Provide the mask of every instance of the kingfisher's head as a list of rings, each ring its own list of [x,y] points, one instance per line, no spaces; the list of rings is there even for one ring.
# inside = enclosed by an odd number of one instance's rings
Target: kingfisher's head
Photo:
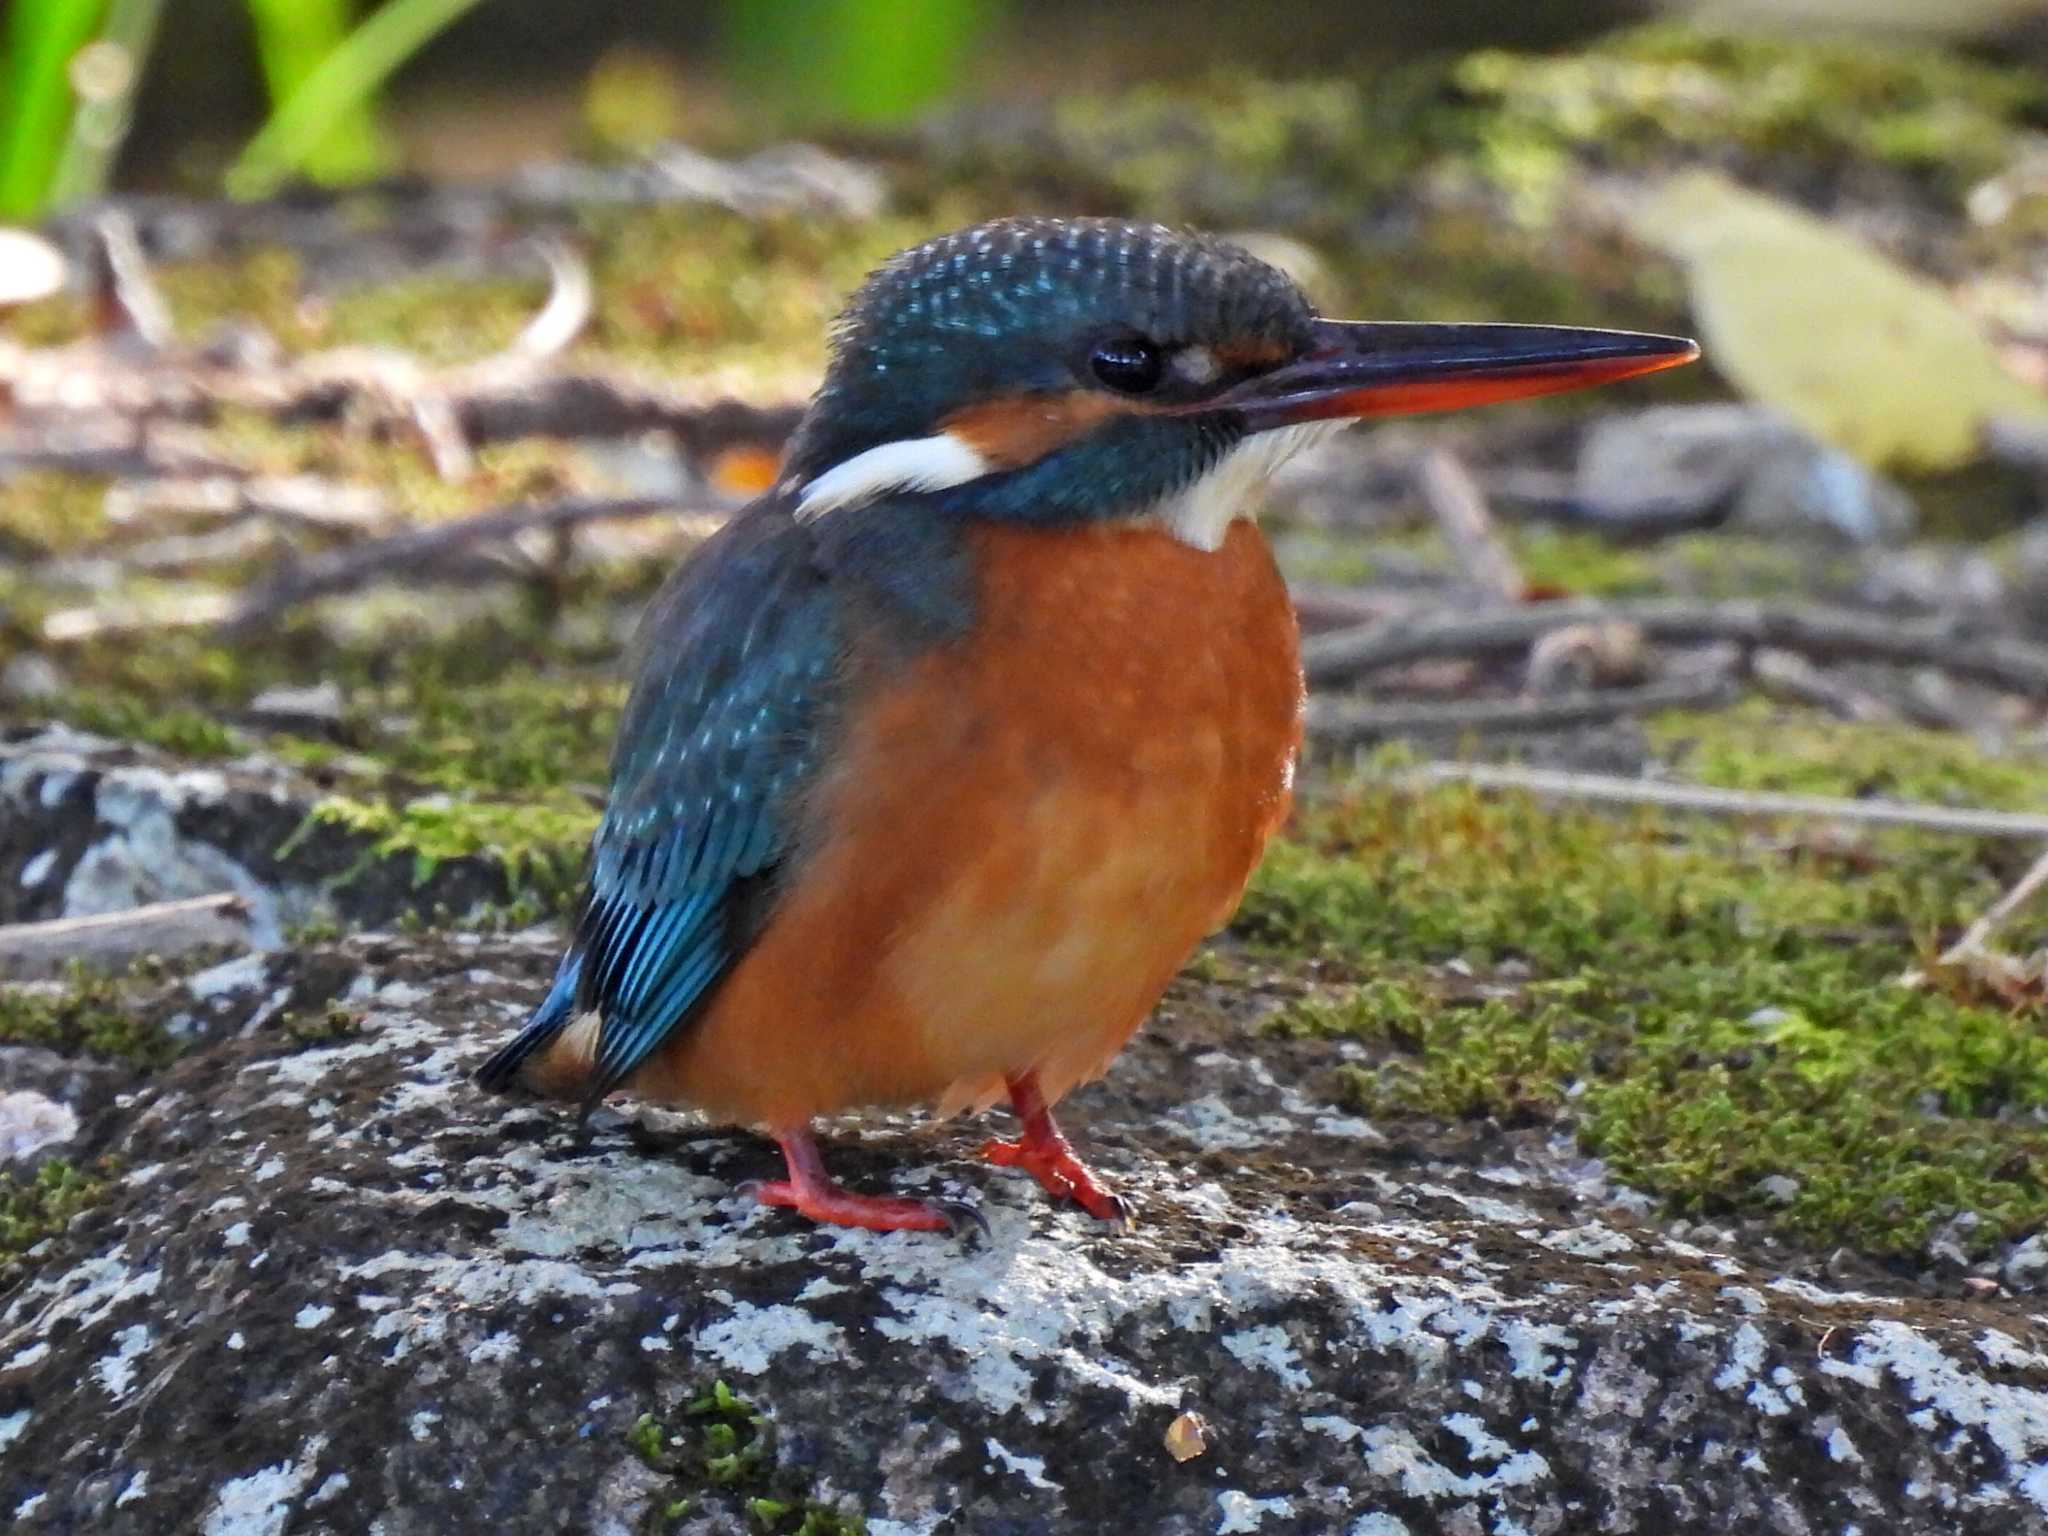
[[[1632,333],[1543,326],[1334,322],[1319,318],[1296,284],[1278,269],[1219,239],[1108,219],[1004,219],[943,236],[891,258],[866,281],[840,319],[829,371],[789,449],[782,482],[808,517],[893,494],[931,498],[960,514],[1043,524],[1157,514],[1189,542],[1213,548],[1250,489],[1314,436],[1361,417],[1453,408],[1583,387],[1682,363],[1698,355],[1690,340]]]

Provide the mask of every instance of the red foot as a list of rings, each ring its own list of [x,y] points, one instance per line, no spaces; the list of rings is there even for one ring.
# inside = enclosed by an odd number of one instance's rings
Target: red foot
[[[786,1160],[787,1178],[753,1183],[745,1188],[763,1205],[789,1207],[815,1222],[884,1231],[901,1230],[956,1232],[971,1224],[987,1232],[986,1221],[969,1205],[900,1197],[864,1196],[845,1189],[826,1175],[816,1142],[807,1129],[776,1134]]]
[[[1097,1219],[1132,1225],[1131,1207],[1119,1196],[1104,1187],[1074,1153],[1066,1138],[1060,1133],[1042,1099],[1035,1072],[1007,1079],[1016,1114],[1022,1123],[1023,1134],[1015,1141],[992,1139],[981,1146],[980,1156],[999,1166],[1025,1168],[1056,1199],[1071,1200]]]

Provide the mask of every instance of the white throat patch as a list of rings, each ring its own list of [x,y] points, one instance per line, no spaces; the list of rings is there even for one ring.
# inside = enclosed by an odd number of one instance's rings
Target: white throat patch
[[[1176,538],[1198,549],[1212,551],[1220,547],[1232,521],[1252,515],[1254,494],[1292,457],[1350,424],[1348,418],[1304,423],[1257,432],[1245,438],[1201,478],[1162,502],[1155,513]]]
[[[1232,521],[1253,514],[1255,493],[1291,458],[1351,423],[1343,419],[1306,423],[1259,432],[1246,437],[1198,480],[1161,502],[1151,513],[1184,543],[1209,552],[1219,548]],[[809,480],[798,492],[796,514],[802,520],[814,520],[837,509],[863,504],[893,490],[926,491],[946,489],[978,479],[997,469],[962,438],[943,432],[923,438],[892,441],[864,451]]]
[[[891,490],[929,491],[950,488],[984,476],[992,467],[967,441],[943,431],[926,438],[892,441],[862,452],[811,479],[799,492],[796,514],[800,519],[814,519],[838,508],[863,503]]]

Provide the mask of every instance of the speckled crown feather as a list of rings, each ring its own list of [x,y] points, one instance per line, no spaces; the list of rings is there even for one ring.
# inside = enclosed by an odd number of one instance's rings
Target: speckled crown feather
[[[888,259],[858,289],[835,326],[833,360],[793,454],[820,468],[874,443],[921,434],[946,410],[1000,393],[1073,388],[1089,345],[1107,335],[1139,333],[1167,345],[1262,338],[1296,349],[1306,344],[1314,311],[1291,278],[1240,248],[1210,236],[1112,219],[1009,218],[939,236]]]
[[[966,333],[995,339],[1109,317],[1164,342],[1253,335],[1293,338],[1306,332],[1311,310],[1291,278],[1239,248],[1214,237],[1110,219],[1017,218],[996,221],[944,235],[894,256],[866,280],[841,317],[836,333],[839,362],[859,366],[862,350],[941,345]]]

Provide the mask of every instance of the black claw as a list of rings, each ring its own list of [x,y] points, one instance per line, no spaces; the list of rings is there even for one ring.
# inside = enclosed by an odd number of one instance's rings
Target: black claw
[[[986,1217],[977,1205],[960,1201],[935,1201],[932,1206],[949,1221],[948,1235],[962,1238],[971,1243],[976,1241],[975,1230],[979,1235],[978,1241],[992,1241],[992,1230]]]
[[[1136,1209],[1130,1201],[1118,1194],[1109,1193],[1108,1200],[1114,1214],[1113,1219],[1127,1232],[1135,1231],[1137,1226]]]

